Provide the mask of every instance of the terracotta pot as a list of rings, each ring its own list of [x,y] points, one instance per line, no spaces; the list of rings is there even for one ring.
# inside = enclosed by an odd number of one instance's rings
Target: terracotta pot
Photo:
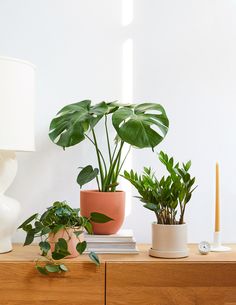
[[[51,233],[49,235],[49,240],[48,238],[51,247],[51,251],[53,252],[55,248],[55,244],[58,240],[59,238],[63,238],[67,241],[68,247],[68,251],[72,254],[65,257],[66,258],[73,258],[78,256],[79,254],[76,249],[76,245],[80,242],[84,241],[84,237],[83,233],[79,235],[79,238],[73,233],[74,229],[69,228],[65,230],[65,229],[60,230],[56,233],[55,234]]]
[[[92,223],[93,227],[94,234],[102,234],[106,235],[111,234],[115,234],[121,227],[123,223],[125,214],[125,192],[121,191],[111,192],[100,192],[96,190],[85,190],[80,192],[80,211],[82,216],[89,217],[92,212],[98,212],[106,215],[113,219],[113,220],[103,224],[99,223]]]
[[[187,224],[175,225],[166,225],[154,223],[152,225],[152,247],[149,251],[150,256],[165,258],[180,258],[188,256],[187,239]]]

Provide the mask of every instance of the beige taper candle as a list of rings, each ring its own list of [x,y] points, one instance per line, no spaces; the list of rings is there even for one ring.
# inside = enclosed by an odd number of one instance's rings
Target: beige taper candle
[[[217,161],[216,166],[216,189],[215,206],[215,232],[219,232],[220,230],[220,206],[219,189],[219,165]]]

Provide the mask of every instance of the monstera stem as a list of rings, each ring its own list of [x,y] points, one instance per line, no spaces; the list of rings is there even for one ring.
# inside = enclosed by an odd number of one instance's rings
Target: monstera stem
[[[101,160],[99,151],[96,137],[96,136],[93,128],[92,131],[94,142],[95,147],[98,161],[99,168],[101,180],[102,189],[103,188],[104,178],[104,173]],[[105,167],[105,171],[106,171],[106,167]],[[104,165],[105,166],[105,163]]]
[[[124,163],[126,160],[129,154],[131,149],[131,145],[130,145],[128,150],[119,168],[119,172],[120,172],[124,164]]]
[[[115,168],[119,162],[120,157],[122,152],[123,144],[124,146],[124,141],[121,141],[119,150],[118,151],[116,156],[109,169],[108,173],[104,182],[102,190],[106,192],[107,191],[108,191],[111,186],[112,178],[113,177]]]
[[[125,156],[121,162],[121,152],[120,155],[119,159],[117,163],[116,170],[114,172],[112,179],[112,185],[113,185],[111,189],[111,191],[115,191],[115,189],[117,185],[116,183],[119,175],[124,164],[128,156],[131,149],[131,145],[130,145],[128,150]]]
[[[104,158],[100,150],[100,148],[99,150],[97,146],[98,152],[99,153],[104,165],[105,173],[107,173],[106,163]],[[87,135],[84,136],[96,147],[96,145],[92,139]]]
[[[111,165],[112,161],[111,150],[109,137],[107,123],[107,115],[105,115],[105,128],[107,141],[108,149],[110,163]]]

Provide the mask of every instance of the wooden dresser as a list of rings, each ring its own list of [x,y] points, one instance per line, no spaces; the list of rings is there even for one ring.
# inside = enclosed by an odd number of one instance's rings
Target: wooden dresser
[[[0,255],[0,305],[43,305],[47,304],[60,305],[177,305],[236,305],[236,246],[232,246],[232,253],[211,253],[205,256],[198,254],[197,245],[189,245],[190,251],[190,257],[183,259],[158,259],[149,257],[147,253],[148,245],[139,245],[141,253],[137,255],[100,255],[101,265],[97,267],[84,255],[78,258],[66,261],[70,271],[62,276],[58,275],[44,276],[39,274],[34,267],[34,260],[39,249],[35,246],[22,247],[16,244],[13,252]]]

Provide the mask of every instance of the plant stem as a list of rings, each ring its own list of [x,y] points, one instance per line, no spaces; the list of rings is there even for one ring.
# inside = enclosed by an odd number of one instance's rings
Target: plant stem
[[[107,123],[107,115],[105,115],[105,128],[107,141],[108,149],[110,163],[111,165],[112,161],[111,150],[109,137]]]
[[[100,183],[98,177],[96,175],[96,180],[99,192],[101,191]]]
[[[179,224],[183,224],[184,220],[184,217],[186,204],[184,201],[183,207],[181,203],[181,212],[179,222]]]
[[[182,203],[183,202],[179,202],[180,209],[180,213],[179,224],[182,224],[183,223],[184,209]]]
[[[102,188],[103,188],[104,178],[104,174],[102,165],[100,156],[98,147],[95,133],[93,128],[92,127],[92,131],[94,142],[95,147],[98,161],[99,168],[101,181]]]
[[[130,145],[128,150],[119,168],[119,172],[120,172],[123,166],[125,161],[126,161],[127,157],[128,156],[131,149],[131,145]]]
[[[111,187],[111,191],[114,192],[116,187],[115,185],[114,185],[117,181],[119,174],[120,170],[119,172],[120,165],[121,155],[122,152],[121,152],[118,157],[113,173],[111,178],[112,184],[113,185],[115,186],[113,186]]]
[[[118,146],[118,142],[117,142],[113,151],[112,157],[112,161],[113,161],[115,154],[116,151]]]
[[[119,160],[122,150],[124,143],[124,141],[121,141],[119,150],[118,151],[116,156],[109,169],[108,173],[104,182],[103,189],[104,192],[108,191],[108,187],[111,183],[112,175],[113,177],[115,167],[119,161]]]
[[[105,173],[107,172],[106,163],[104,158],[99,148],[97,147],[99,153],[102,159],[104,165]],[[96,147],[96,145],[94,141],[87,135],[84,136]]]

